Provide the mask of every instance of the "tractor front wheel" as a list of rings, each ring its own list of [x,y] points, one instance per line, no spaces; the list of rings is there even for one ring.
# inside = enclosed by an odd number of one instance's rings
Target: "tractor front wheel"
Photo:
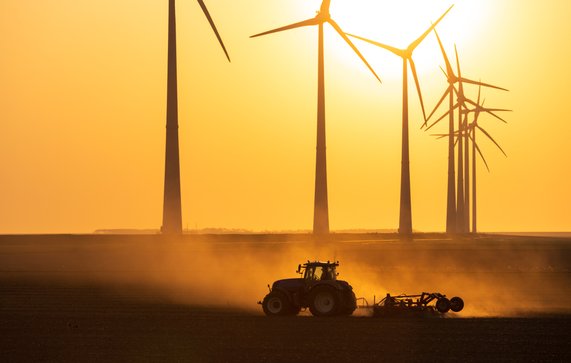
[[[337,291],[332,288],[328,286],[317,286],[311,291],[309,301],[309,307],[312,315],[320,317],[325,317],[332,316],[336,315],[339,311],[340,307],[340,299]]]
[[[291,308],[290,303],[287,297],[284,293],[277,291],[267,294],[263,301],[262,305],[264,313],[268,316],[282,316],[287,315],[291,312]]]

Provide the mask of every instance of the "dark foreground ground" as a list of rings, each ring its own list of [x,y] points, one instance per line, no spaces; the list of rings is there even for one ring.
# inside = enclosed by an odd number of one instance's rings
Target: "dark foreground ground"
[[[240,310],[228,302],[228,306],[207,307],[191,303],[180,303],[154,286],[137,284],[132,278],[113,283],[104,276],[125,273],[114,265],[102,277],[97,275],[107,268],[105,263],[88,265],[80,257],[88,250],[90,256],[104,247],[92,241],[87,245],[70,247],[69,240],[38,246],[36,242],[16,242],[11,238],[0,239],[0,362],[84,362],[137,362],[142,361],[165,362],[280,362],[473,361],[516,361],[571,362],[571,315],[562,311],[559,303],[557,312],[550,310],[520,313],[516,316],[400,319],[377,319],[366,317],[355,317],[320,319],[306,316],[270,319],[260,314],[259,310]],[[533,253],[549,250],[555,257],[549,261],[549,268],[555,272],[532,271],[533,275],[558,287],[558,294],[549,289],[545,298],[563,301],[563,309],[568,303],[571,286],[568,267],[569,242],[557,241],[555,245],[542,241],[548,245]],[[402,248],[394,244],[380,249],[383,256]],[[104,255],[114,257],[120,266],[123,260],[116,253]],[[517,281],[527,278],[526,271],[517,273]],[[430,250],[437,249],[439,254],[449,249],[431,245]],[[76,257],[82,263],[70,264],[65,262]],[[515,278],[494,280],[501,285]],[[488,274],[505,275],[487,267]],[[365,248],[351,244],[350,250]],[[513,301],[515,307],[524,302]],[[387,274],[397,274],[389,268]]]
[[[97,362],[177,361],[188,362],[297,362],[454,361],[516,361],[571,362],[571,316],[553,316],[513,318],[436,318],[383,320],[365,317],[322,319],[307,317],[269,319],[260,315],[228,309],[182,306],[154,300],[148,292],[133,289],[119,298],[103,290],[91,287],[63,286],[43,286],[22,282],[17,284],[4,282],[1,287],[0,334],[0,362],[53,362],[57,361],[74,362],[90,361]]]

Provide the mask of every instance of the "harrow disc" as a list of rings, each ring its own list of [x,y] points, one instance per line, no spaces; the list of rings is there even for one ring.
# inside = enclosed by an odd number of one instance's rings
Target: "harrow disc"
[[[446,313],[450,310],[451,306],[451,301],[444,297],[440,297],[436,303],[436,309],[441,313]]]
[[[459,297],[452,297],[450,301],[450,309],[454,312],[459,312],[463,309],[464,305],[464,304],[463,300]]]

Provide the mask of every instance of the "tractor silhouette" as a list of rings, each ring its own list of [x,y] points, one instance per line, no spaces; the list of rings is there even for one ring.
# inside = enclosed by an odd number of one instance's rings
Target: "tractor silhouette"
[[[303,309],[309,308],[310,312],[315,316],[324,317],[344,315],[351,315],[357,307],[356,297],[350,284],[345,281],[337,280],[336,268],[339,266],[339,262],[309,262],[298,265],[297,273],[303,277],[278,280],[273,283],[270,291],[260,303],[266,316],[279,316],[296,315]]]

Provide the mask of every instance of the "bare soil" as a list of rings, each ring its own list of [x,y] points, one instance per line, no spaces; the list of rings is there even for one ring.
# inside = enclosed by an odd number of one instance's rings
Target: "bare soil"
[[[533,274],[536,289],[542,282],[557,288],[546,290],[543,299],[558,300],[557,304],[537,305],[513,301],[518,314],[485,317],[416,318],[378,319],[367,317],[315,318],[308,316],[281,318],[266,318],[258,307],[248,309],[228,303],[215,306],[182,302],[165,293],[158,285],[138,284],[133,278],[114,280],[100,277],[126,273],[114,264],[86,264],[81,256],[103,250],[134,249],[132,238],[82,237],[0,236],[0,362],[167,361],[200,362],[330,362],[403,361],[518,361],[571,362],[571,314],[566,310],[571,292],[569,240],[521,240],[516,246],[517,256],[541,255],[542,266],[533,259],[533,267],[514,260],[504,264],[490,258],[506,251],[506,240],[485,239],[476,247],[457,248],[451,241],[428,242],[415,250],[419,254],[451,252],[455,259],[484,249],[484,261],[494,260],[493,266],[468,260],[465,270],[454,264],[442,269],[463,273],[474,272],[501,275],[495,282],[501,286],[515,280],[502,278],[508,266],[517,266],[518,282],[523,274]],[[350,238],[345,238],[341,248],[347,256],[360,250],[373,251],[360,257],[361,261],[382,261],[379,271],[396,276],[402,266],[406,266],[401,253],[411,254],[410,246],[374,244],[369,238],[357,238],[368,242],[349,242]],[[230,236],[216,247],[222,255],[228,250],[236,254]],[[275,242],[249,240],[243,243],[258,245]],[[143,266],[129,266],[129,277],[133,270]],[[279,252],[281,247],[272,245],[270,250]],[[251,296],[252,304],[262,296]],[[123,261],[113,254],[116,264]],[[504,286],[511,291],[516,291],[513,286]]]

